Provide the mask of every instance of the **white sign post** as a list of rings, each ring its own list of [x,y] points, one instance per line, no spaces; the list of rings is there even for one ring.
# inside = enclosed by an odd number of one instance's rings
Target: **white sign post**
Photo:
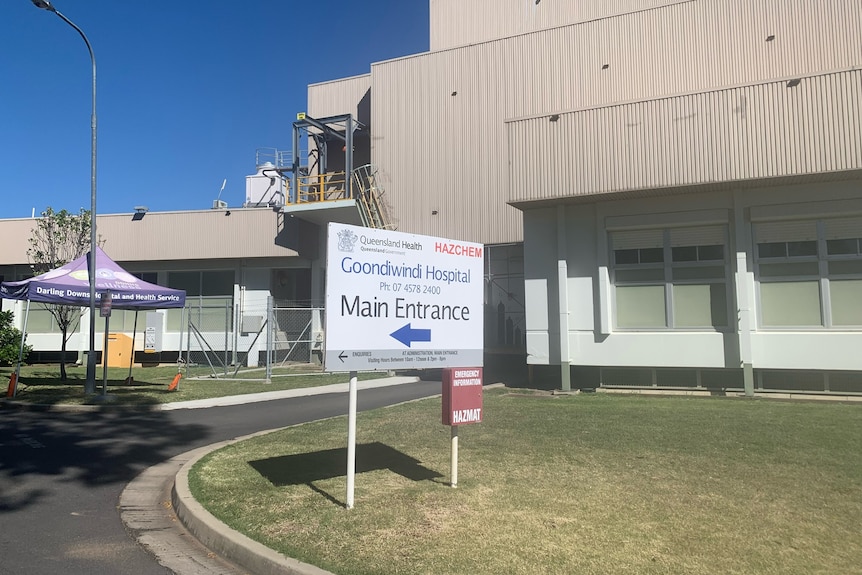
[[[327,371],[350,371],[348,449],[347,508],[352,508],[355,464],[356,373],[360,370],[378,370],[474,367],[483,365],[483,244],[331,223],[328,227],[326,293],[326,346],[324,362]]]

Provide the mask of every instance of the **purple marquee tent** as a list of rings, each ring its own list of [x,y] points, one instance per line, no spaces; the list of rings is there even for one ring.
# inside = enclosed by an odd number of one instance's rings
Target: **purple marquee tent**
[[[137,311],[142,310],[184,307],[186,292],[146,282],[130,274],[107,256],[101,248],[96,247],[95,297],[99,301],[106,292],[111,294],[110,308],[135,310],[135,325],[137,325]],[[89,267],[89,253],[60,267],[35,277],[20,281],[0,283],[0,294],[3,298],[33,302],[88,307],[90,302]],[[20,353],[13,396],[16,392],[21,359]],[[106,393],[106,369],[103,373],[103,394]],[[105,352],[108,344],[107,323],[106,318]],[[132,353],[130,357],[130,373],[127,381],[131,381]]]
[[[185,303],[185,291],[168,288],[146,282],[128,273],[106,255],[102,248],[96,247],[96,262],[95,287],[97,301],[105,291],[111,293],[111,304],[114,309],[149,309],[182,308]],[[74,261],[35,277],[15,282],[1,282],[0,287],[0,294],[4,298],[45,303],[69,305],[85,307],[89,305],[89,292],[88,253]]]

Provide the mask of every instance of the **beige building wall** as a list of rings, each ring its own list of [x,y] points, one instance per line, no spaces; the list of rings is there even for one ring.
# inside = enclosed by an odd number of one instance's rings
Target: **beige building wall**
[[[506,120],[620,105],[853,69],[862,66],[862,13],[856,0],[756,0],[742,4],[734,0],[698,0],[447,50],[372,64],[372,160],[378,167],[400,229],[495,244],[520,241],[523,236],[520,214],[509,206]],[[538,171],[553,170],[554,157],[545,150],[525,147],[512,161],[527,164]],[[555,153],[564,153],[573,144],[563,140]],[[691,125],[683,109],[672,117]],[[649,104],[643,103],[637,114],[649,114]],[[606,134],[591,132],[599,145]],[[759,103],[772,106],[766,95]]]
[[[370,110],[370,102],[371,74],[367,74],[358,76],[308,85],[308,115],[314,118],[319,118],[347,114],[351,114],[361,122],[368,123]]]
[[[35,220],[31,218],[23,219],[11,219],[3,220],[0,226],[0,245],[2,245],[2,249],[0,249],[0,266],[26,265],[29,262],[27,252],[30,247],[29,240],[33,229],[35,225]],[[5,278],[6,281],[13,279],[11,275],[7,274]]]
[[[544,158],[542,162],[510,162],[510,202],[517,204],[611,193],[711,185],[719,183],[751,181],[841,172],[862,174],[862,69],[800,78],[798,83],[784,80],[684,96],[639,102],[509,122],[509,158]]]
[[[186,262],[190,260],[292,258],[305,251],[307,256],[316,255],[308,252],[316,246],[306,246],[300,228],[301,222],[265,208],[241,209],[146,213],[143,218],[135,220],[132,214],[114,214],[97,216],[97,235],[99,243],[111,258],[119,262]],[[0,240],[5,248],[0,251],[0,266],[27,265],[29,241],[36,220],[32,219],[4,220],[0,230]]]
[[[471,44],[475,44],[521,34],[629,13],[647,10],[666,5],[688,2],[693,0],[584,0],[580,1],[526,0],[430,0],[430,48],[431,52]]]

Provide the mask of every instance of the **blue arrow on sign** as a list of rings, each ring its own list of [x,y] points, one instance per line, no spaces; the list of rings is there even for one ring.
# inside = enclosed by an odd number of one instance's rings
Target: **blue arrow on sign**
[[[393,332],[389,335],[408,347],[411,347],[412,342],[431,342],[431,329],[413,329],[409,323]]]

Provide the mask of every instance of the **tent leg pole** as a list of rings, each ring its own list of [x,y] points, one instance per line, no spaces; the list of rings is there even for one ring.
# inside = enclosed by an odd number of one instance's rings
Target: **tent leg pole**
[[[20,377],[20,367],[23,360],[23,351],[25,343],[26,333],[26,329],[28,322],[30,304],[30,300],[28,298],[25,308],[25,312],[22,332],[21,333],[21,340],[19,350],[19,356],[15,373],[15,384],[13,390],[13,399],[17,394],[17,389]]]

